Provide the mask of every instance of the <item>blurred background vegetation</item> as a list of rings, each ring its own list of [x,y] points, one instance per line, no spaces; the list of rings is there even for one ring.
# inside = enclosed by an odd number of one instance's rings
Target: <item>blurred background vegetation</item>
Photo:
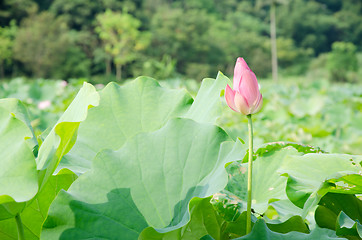
[[[328,78],[334,81],[347,82],[362,82],[362,0],[173,0],[1,0],[0,5],[0,79],[10,79],[18,76],[59,79],[86,78],[95,83],[105,83],[111,80],[131,78],[141,75],[148,75],[160,80],[179,77],[195,79],[199,81],[206,77],[215,77],[219,69],[231,76],[236,57],[243,56],[259,78],[271,77],[271,56],[270,25],[271,17],[270,10],[275,7],[276,40],[280,75],[288,77],[302,75],[311,78]]]

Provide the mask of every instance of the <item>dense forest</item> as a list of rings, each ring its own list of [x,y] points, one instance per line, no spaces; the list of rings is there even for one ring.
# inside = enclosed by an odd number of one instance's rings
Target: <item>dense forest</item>
[[[0,78],[23,76],[47,78],[102,78],[117,75],[118,79],[142,75],[148,75],[160,79],[183,76],[200,80],[205,77],[214,77],[219,69],[230,74],[238,56],[243,56],[259,77],[267,77],[271,75],[270,11],[274,5],[279,69],[284,75],[300,75],[316,69],[327,69],[333,80],[348,81],[358,81],[361,77],[361,67],[362,35],[362,0],[356,0],[165,0],[1,0],[0,5]]]

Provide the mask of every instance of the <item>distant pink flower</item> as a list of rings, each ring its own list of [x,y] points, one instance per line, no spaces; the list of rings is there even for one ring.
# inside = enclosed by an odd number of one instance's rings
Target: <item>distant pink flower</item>
[[[245,115],[253,114],[259,112],[262,106],[263,99],[261,94],[259,90],[259,86],[255,75],[250,69],[244,59],[239,57],[237,60],[234,70],[233,85],[233,89],[228,85],[226,86],[225,93],[225,98],[228,105],[231,109],[237,112],[241,113]]]
[[[61,87],[66,87],[68,84],[68,82],[64,80],[61,80],[61,84],[60,82]]]
[[[102,89],[104,86],[104,84],[97,84],[94,86],[98,89]]]
[[[46,101],[40,101],[38,104],[38,109],[41,109],[42,110],[47,108],[50,107],[51,103],[49,100],[44,100]]]

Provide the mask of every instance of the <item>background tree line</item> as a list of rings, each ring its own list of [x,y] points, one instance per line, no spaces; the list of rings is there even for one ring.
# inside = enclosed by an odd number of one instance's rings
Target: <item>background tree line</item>
[[[174,77],[180,75],[200,80],[208,76],[214,77],[219,69],[231,73],[235,59],[242,55],[259,77],[268,77],[271,73],[270,11],[274,5],[279,68],[283,74],[303,74],[312,69],[327,69],[330,77],[336,80],[347,81],[356,81],[362,77],[358,72],[362,48],[362,2],[358,0],[277,0],[100,0],[2,0],[0,4],[0,78],[24,75],[31,77],[56,78],[73,78],[84,77],[96,79],[110,79],[102,77],[115,75],[125,78],[141,75],[149,75],[159,79]]]

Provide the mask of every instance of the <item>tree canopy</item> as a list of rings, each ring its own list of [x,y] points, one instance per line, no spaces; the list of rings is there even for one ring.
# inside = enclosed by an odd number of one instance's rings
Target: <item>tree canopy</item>
[[[182,75],[200,80],[204,77],[215,75],[220,68],[230,74],[235,60],[239,56],[244,56],[259,77],[271,76],[270,11],[270,2],[259,0],[138,0],[16,0],[5,0],[0,3],[0,54],[0,71],[6,76],[23,74],[33,77],[63,78],[92,76],[116,72],[124,78],[131,77],[142,72],[151,73],[167,78]],[[276,14],[275,18],[279,69],[286,70],[300,66],[295,73],[300,74],[307,70],[310,60],[331,51],[333,43],[338,42],[350,43],[357,48],[354,54],[362,51],[362,2],[358,0],[300,0],[286,1],[275,1]],[[11,29],[18,29],[11,35],[3,33]]]

